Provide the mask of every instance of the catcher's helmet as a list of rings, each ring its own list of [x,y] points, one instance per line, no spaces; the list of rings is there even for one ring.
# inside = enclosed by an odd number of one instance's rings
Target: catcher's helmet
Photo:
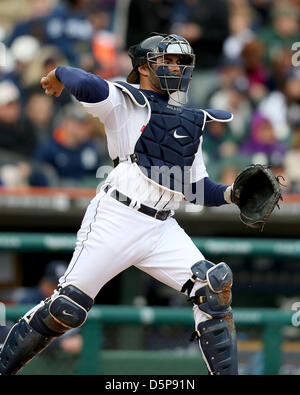
[[[173,34],[168,35],[153,33],[153,35],[136,45],[130,47],[128,53],[131,59],[133,68],[127,78],[127,82],[135,84],[139,84],[139,76],[138,67],[144,64],[148,64],[150,70],[155,73],[159,80],[162,90],[166,90],[169,94],[175,91],[187,92],[191,78],[192,73],[195,63],[195,56],[191,47],[187,40],[180,36]],[[172,54],[179,55],[179,65],[180,73],[176,74],[170,73],[169,64],[165,63],[164,58],[165,54]],[[155,70],[152,67],[158,57],[163,57],[162,61]]]

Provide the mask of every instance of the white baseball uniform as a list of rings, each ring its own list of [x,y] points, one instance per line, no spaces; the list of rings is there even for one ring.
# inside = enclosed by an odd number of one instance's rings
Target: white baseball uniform
[[[150,182],[139,172],[137,165],[126,159],[134,152],[135,144],[139,137],[148,115],[147,109],[138,107],[112,83],[109,82],[109,95],[106,100],[96,103],[82,103],[85,109],[95,117],[99,118],[105,126],[109,154],[112,159],[118,157],[124,160],[111,171],[100,190],[92,200],[83,219],[81,227],[77,235],[76,247],[71,261],[65,274],[60,280],[59,284],[63,286],[70,284],[76,285],[94,298],[107,282],[122,271],[133,265],[165,284],[179,291],[191,275],[191,265],[205,258],[194,244],[191,239],[172,217],[164,221],[159,220],[140,212],[136,209],[142,203],[155,209],[172,210],[178,208],[180,197]],[[207,176],[200,144],[192,169],[192,183]],[[135,208],[126,206],[109,195],[116,189],[131,198],[135,203]],[[195,311],[196,324],[207,319],[196,305]],[[107,183],[113,187],[107,193],[104,192],[104,187]],[[202,284],[197,282],[193,294]]]

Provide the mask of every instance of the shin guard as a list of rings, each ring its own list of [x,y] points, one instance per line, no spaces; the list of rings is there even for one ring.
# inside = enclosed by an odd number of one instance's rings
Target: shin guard
[[[28,324],[23,317],[17,324],[15,324],[9,333],[0,353],[0,375],[14,375],[28,362],[36,355],[49,345],[53,338],[42,335],[36,331]]]

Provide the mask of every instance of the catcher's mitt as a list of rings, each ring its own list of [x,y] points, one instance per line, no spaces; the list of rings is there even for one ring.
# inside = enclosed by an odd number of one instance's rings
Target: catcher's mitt
[[[231,201],[239,207],[240,211],[240,218],[243,223],[250,227],[263,229],[264,226],[276,205],[279,207],[278,202],[280,198],[282,201],[281,186],[279,180],[268,167],[258,164],[254,164],[243,170],[237,177],[232,186],[231,193]]]

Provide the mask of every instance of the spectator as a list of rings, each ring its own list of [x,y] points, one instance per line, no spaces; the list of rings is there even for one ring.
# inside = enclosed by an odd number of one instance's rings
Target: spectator
[[[18,37],[25,35],[29,35],[37,39],[41,43],[46,43],[45,27],[45,23],[49,14],[57,2],[57,0],[26,0],[27,6],[27,11],[24,15],[14,27],[7,41],[9,48],[14,41]],[[20,0],[17,1],[13,0],[6,0],[12,3],[20,3]]]
[[[96,170],[102,164],[102,159],[96,146],[92,139],[92,124],[89,116],[80,106],[71,104],[65,107],[61,125],[54,130],[53,134],[47,142],[39,146],[37,150],[36,158],[40,163],[50,165],[55,169],[60,180],[61,185],[78,185],[87,181],[87,180],[94,181],[96,186]]]
[[[276,58],[279,52],[284,49],[290,49],[293,43],[299,41],[299,7],[296,7],[291,4],[282,2],[278,2],[273,9],[271,26],[266,26],[259,32],[258,36],[265,45],[266,50],[265,55],[265,60],[269,66],[271,61]]]
[[[223,49],[223,53],[226,58],[240,58],[244,45],[251,41],[255,38],[255,34],[251,28],[253,20],[253,13],[250,7],[246,5],[241,8],[236,6],[236,4],[231,4],[230,9],[230,15],[229,22],[230,34],[227,38],[224,43]]]
[[[89,41],[92,33],[92,28],[90,23],[87,18],[87,14],[86,10],[89,0],[65,0],[61,1],[54,7],[55,3],[51,0],[44,0],[44,6],[39,11],[34,7],[31,11],[30,17],[16,26],[8,42],[9,47],[16,38],[22,35],[30,35],[39,40],[42,45],[53,45],[59,48],[64,54],[72,65],[77,65],[80,52],[90,49]]]
[[[88,18],[87,10],[88,8],[89,0],[64,0],[58,4],[47,18],[45,26],[46,39],[48,44],[57,46],[66,57],[71,65],[77,66],[79,62],[80,53],[91,52],[90,43],[93,31],[92,26]]]
[[[223,108],[233,113],[234,117],[233,119],[227,127],[228,132],[237,145],[239,145],[243,143],[248,135],[249,126],[252,112],[252,105],[249,96],[249,82],[243,67],[243,62],[239,59],[224,59],[219,71],[220,79],[219,77],[220,85],[207,101],[208,108]]]
[[[37,286],[23,290],[18,298],[17,303],[24,304],[37,304],[46,298],[52,295],[58,284],[59,279],[65,272],[67,268],[67,262],[59,260],[51,261],[45,266],[44,272]]]
[[[264,48],[263,44],[257,39],[253,39],[247,43],[243,46],[241,54],[244,64],[245,69],[249,83],[249,95],[255,106],[266,96],[268,92],[267,85],[269,77],[269,73],[267,68],[264,64],[263,60]]]
[[[235,82],[244,80],[244,82],[247,78],[245,67],[245,65],[241,57],[236,57],[234,58],[223,56],[218,65],[218,86],[210,92],[210,96],[217,91],[225,90],[233,85]]]
[[[35,57],[38,53],[40,49],[40,44],[38,40],[31,36],[28,35],[24,36],[17,37],[14,41],[10,49],[10,53],[15,63],[14,69],[8,73],[4,75],[4,79],[8,79],[12,81],[18,88],[20,93],[22,104],[24,104],[26,99],[26,91],[25,93],[26,84],[25,79],[26,73],[29,68]]]
[[[294,126],[300,124],[300,68],[296,69],[296,68],[290,72],[290,73],[287,77],[284,91],[286,100],[287,120],[290,125]]]
[[[93,58],[95,64],[91,63],[92,66],[89,70],[87,67],[83,67],[84,70],[98,74],[103,78],[107,79],[111,79],[119,74],[118,59],[118,52],[120,47],[124,45],[124,42],[114,33],[108,30],[110,21],[109,14],[97,5],[89,9],[89,19],[93,27],[93,34],[91,39],[92,55],[91,61]]]
[[[291,48],[285,49],[278,50],[277,56],[273,60],[272,58],[271,63],[269,69],[268,87],[271,92],[276,91],[283,92],[287,76],[289,74],[291,67],[291,60],[294,53]]]
[[[37,143],[37,138],[32,124],[28,117],[23,113],[20,102],[20,93],[16,86],[11,81],[2,81],[0,84],[0,148],[12,153],[18,154],[25,158],[29,159],[33,156]]]
[[[47,73],[60,64],[67,64],[67,61],[64,55],[54,46],[44,45],[39,48],[38,53],[34,57],[24,72],[22,77],[24,82],[23,84],[26,88],[30,90],[34,86],[40,86],[40,80],[42,76],[47,75]]]
[[[47,141],[51,135],[54,125],[54,110],[53,101],[50,97],[45,95],[39,90],[34,90],[29,96],[26,105],[26,113],[29,118],[34,126],[37,138],[39,143],[43,143]]]
[[[282,91],[276,91],[272,92],[259,104],[258,109],[260,113],[261,113],[271,121],[276,134],[276,138],[286,144],[290,144],[291,128],[292,127],[300,122],[300,70],[295,68],[291,70],[285,77]]]
[[[27,68],[23,78],[25,83],[26,88],[26,92],[25,92],[27,99],[29,94],[34,90],[44,93],[41,87],[40,82],[41,78],[46,75],[52,70],[61,65],[67,64],[67,61],[64,55],[54,46],[43,46],[28,68]],[[71,102],[71,95],[65,90],[60,97],[55,100],[51,97],[53,104],[54,108],[54,112],[59,111],[62,107]]]
[[[210,176],[222,183],[226,181],[229,186],[232,182],[227,181],[232,179],[236,174],[251,163],[251,160],[247,157],[239,155],[240,145],[230,129],[228,124],[213,122],[207,124],[204,133],[205,133],[205,137],[203,141],[202,148],[207,170]]]
[[[254,157],[255,154],[261,154],[260,158],[264,158],[264,164],[273,163],[283,157],[286,151],[286,147],[281,143],[277,141],[275,132],[272,124],[268,119],[258,112],[253,115],[251,126],[250,137],[246,143],[241,147],[241,153],[247,155]],[[254,160],[254,162],[258,160]]]
[[[236,142],[232,138],[228,132],[226,124],[214,122],[210,122],[206,128],[205,133],[205,138],[202,146],[203,150],[209,159],[213,161],[218,161],[224,158],[232,156],[236,154],[238,149]]]

